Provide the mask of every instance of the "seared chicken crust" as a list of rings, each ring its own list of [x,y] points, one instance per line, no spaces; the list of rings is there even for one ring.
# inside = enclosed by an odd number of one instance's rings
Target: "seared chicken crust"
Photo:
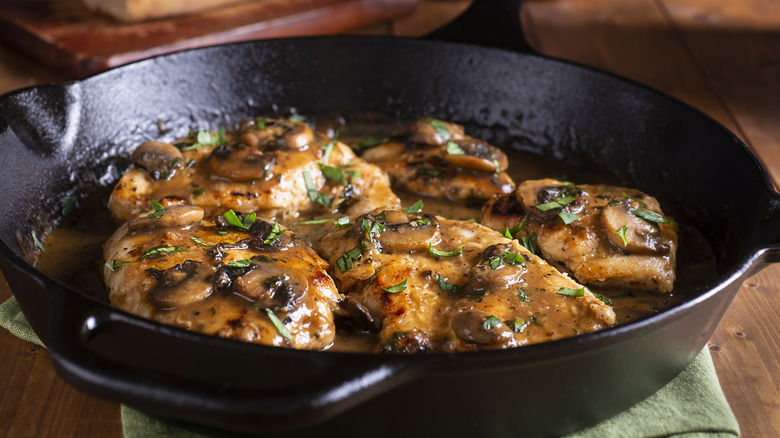
[[[359,216],[350,228],[332,232],[321,239],[319,253],[333,265],[333,276],[345,297],[342,307],[360,324],[379,333],[376,351],[402,353],[463,351],[506,348],[547,341],[599,330],[614,324],[615,316],[612,308],[585,288],[559,272],[513,240],[474,222],[453,220],[418,212],[410,213],[400,210],[384,210]]]
[[[204,221],[202,208],[194,206],[158,207],[153,213],[124,223],[105,244],[103,276],[111,304],[132,313],[164,323],[208,334],[262,344],[303,349],[325,349],[333,343],[335,332],[333,312],[340,297],[333,281],[326,271],[327,265],[311,248],[278,223],[248,216],[226,214],[216,218],[216,222]]]
[[[340,214],[357,215],[385,206],[398,206],[400,201],[391,190],[388,177],[377,167],[357,157],[347,145],[313,130],[303,122],[259,118],[242,120],[236,132],[217,132],[201,131],[174,145],[155,141],[142,143],[132,154],[133,165],[122,177],[113,190],[108,205],[113,215],[122,220],[130,220],[149,209],[151,200],[157,200],[164,206],[189,204],[203,207],[207,218],[230,209],[247,214],[253,212],[265,218],[287,222],[306,212],[315,215]]]
[[[575,185],[552,179],[522,181],[514,194],[497,197],[484,206],[481,224],[526,240],[535,241],[542,257],[552,264],[573,275],[577,280],[587,285],[632,288],[667,293],[672,291],[675,279],[677,240],[676,225],[665,216],[657,200],[653,197],[634,189],[604,185]]]
[[[365,150],[360,156],[367,161],[378,165],[390,176],[394,187],[399,187],[416,194],[458,200],[487,200],[496,195],[510,193],[514,190],[514,183],[505,171],[508,165],[508,159],[502,151],[483,141],[466,135],[462,126],[434,119],[421,119],[411,125],[408,138],[391,140]]]

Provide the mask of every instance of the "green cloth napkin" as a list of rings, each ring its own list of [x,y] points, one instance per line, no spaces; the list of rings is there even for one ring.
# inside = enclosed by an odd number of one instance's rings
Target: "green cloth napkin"
[[[682,437],[686,438],[701,437],[738,437],[740,433],[738,424],[721,389],[708,349],[704,348],[689,366],[677,377],[655,394],[623,412],[591,428],[572,434],[567,438],[605,438]],[[188,438],[222,436],[234,436],[229,433],[203,431],[180,422],[152,417],[122,405],[121,412],[125,438],[167,437]],[[0,305],[0,325],[18,337],[41,345],[40,341],[27,323],[14,297]]]

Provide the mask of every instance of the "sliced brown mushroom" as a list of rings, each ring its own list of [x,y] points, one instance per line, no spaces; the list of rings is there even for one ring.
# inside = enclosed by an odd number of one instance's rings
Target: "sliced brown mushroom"
[[[276,262],[259,264],[256,268],[237,278],[233,282],[233,291],[255,302],[256,306],[260,308],[274,308],[283,307],[294,308],[308,292],[308,282],[304,275],[282,263]]]
[[[641,254],[661,254],[669,252],[671,246],[663,237],[659,226],[638,216],[632,212],[630,205],[626,202],[608,205],[603,208],[600,215],[600,220],[604,236],[618,248],[630,253]]]
[[[496,244],[490,246],[483,251],[478,262],[469,273],[469,281],[465,290],[467,295],[480,295],[492,290],[505,289],[523,282],[522,278],[526,270],[524,266],[524,257],[520,255],[515,247],[509,244]]]
[[[553,220],[562,212],[577,214],[581,212],[587,203],[586,192],[580,188],[569,184],[557,183],[553,180],[537,180],[520,183],[515,193],[523,208],[530,216],[543,221],[549,221]],[[573,202],[565,203],[566,198],[574,198]],[[553,205],[558,201],[562,204],[559,208]]]
[[[482,345],[488,345],[497,343],[508,346],[512,344],[514,340],[513,332],[502,322],[491,324],[489,319],[494,318],[485,311],[474,309],[462,311],[456,314],[451,320],[450,325],[457,337],[467,342]]]
[[[443,147],[445,148],[444,159],[449,163],[460,168],[490,173],[496,173],[505,170],[508,166],[508,158],[502,151],[482,141],[471,138],[467,138],[462,140],[448,142]]]
[[[360,235],[366,234],[366,227],[370,231],[375,228],[374,224],[379,224],[376,234],[369,237],[378,241],[383,250],[399,252],[427,251],[429,244],[435,246],[443,239],[439,230],[439,223],[435,216],[423,213],[406,213],[401,210],[387,210],[377,215],[366,214],[355,220],[354,231]]]
[[[444,145],[451,140],[455,141],[464,139],[465,134],[462,126],[456,124],[434,119],[422,119],[412,123],[410,130],[410,137],[413,142],[421,143],[431,145]]]
[[[256,180],[264,181],[272,176],[271,169],[275,161],[275,157],[269,154],[265,154],[257,148],[251,147],[244,144],[240,144],[235,146],[221,145],[214,149],[206,160],[206,167],[213,174],[219,177],[238,182]]]
[[[155,212],[143,217],[132,220],[128,222],[128,230],[132,233],[161,229],[171,228],[184,229],[200,224],[204,216],[204,212],[202,208],[196,206],[186,205],[175,205]]]
[[[180,307],[206,299],[213,291],[213,281],[212,276],[215,271],[213,267],[197,261],[188,260],[163,271],[156,286],[147,296],[151,303],[160,308],[166,309]]]
[[[138,146],[131,156],[131,159],[134,164],[150,173],[155,179],[166,178],[172,175],[175,164],[183,159],[183,157],[180,150],[171,144],[157,141],[148,141]]]

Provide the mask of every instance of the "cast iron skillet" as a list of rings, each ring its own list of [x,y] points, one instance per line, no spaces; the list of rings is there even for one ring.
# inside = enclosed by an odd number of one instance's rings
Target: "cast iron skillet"
[[[160,415],[233,430],[320,433],[331,431],[380,436],[433,433],[439,435],[560,435],[597,423],[650,395],[676,376],[704,346],[743,280],[767,264],[780,261],[780,198],[755,155],[733,134],[689,106],[640,85],[598,71],[539,56],[473,45],[399,38],[327,37],[260,41],[193,50],[146,60],[78,81],[19,90],[0,97],[0,144],[4,158],[0,164],[0,266],[32,327],[48,347],[60,375],[79,389]],[[597,333],[512,350],[446,355],[399,356],[299,351],[246,344],[172,328],[113,309],[104,302],[45,277],[26,261],[32,231],[42,232],[55,223],[62,195],[84,196],[90,189],[115,182],[128,151],[148,138],[171,140],[192,129],[231,125],[242,117],[268,114],[289,106],[306,115],[344,114],[348,120],[371,112],[406,122],[424,115],[465,123],[468,132],[503,147],[543,155],[656,195],[678,222],[695,226],[705,236],[715,256],[717,276],[678,307],[630,324]],[[519,1],[489,24],[508,16],[515,26]],[[477,13],[502,2],[475,2]],[[174,130],[160,134],[158,120]]]

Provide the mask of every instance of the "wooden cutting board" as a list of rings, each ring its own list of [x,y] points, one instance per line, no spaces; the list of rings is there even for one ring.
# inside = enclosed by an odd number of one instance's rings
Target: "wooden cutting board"
[[[78,0],[0,0],[0,42],[38,60],[60,73],[74,78],[151,56],[179,50],[222,43],[274,37],[319,35],[341,33],[411,13],[420,0],[258,0],[190,15],[135,23],[120,23],[109,17],[91,12]]]

